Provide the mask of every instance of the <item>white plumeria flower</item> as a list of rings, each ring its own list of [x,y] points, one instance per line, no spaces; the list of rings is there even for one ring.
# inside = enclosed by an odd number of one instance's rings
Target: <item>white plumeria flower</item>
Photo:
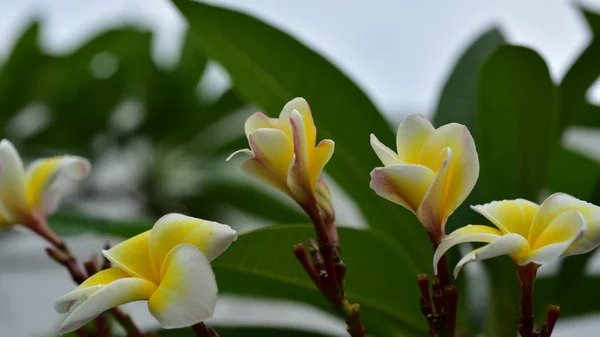
[[[445,225],[448,218],[465,200],[474,187],[479,175],[479,161],[474,141],[469,131],[463,124],[451,123],[435,129],[427,119],[420,115],[410,115],[403,120],[398,129],[396,143],[397,153],[378,141],[375,135],[371,135],[371,146],[385,167],[375,168],[371,173],[370,186],[378,195],[404,207],[414,213],[425,228],[433,243],[438,244],[445,232]]]
[[[168,214],[159,219],[152,229],[127,240],[109,250],[103,251],[103,255],[113,263],[115,267],[98,272],[72,291],[56,300],[54,309],[60,313],[65,313],[63,321],[59,328],[59,333],[63,334],[78,329],[105,311],[129,302],[146,300],[151,314],[156,318],[163,328],[179,328],[193,325],[210,318],[213,314],[218,291],[215,277],[209,262],[226,250],[237,237],[235,231],[228,226],[179,214]]]
[[[72,179],[79,180],[87,177],[90,171],[90,164],[88,160],[81,157],[65,155],[56,157],[39,159],[32,162],[29,167],[25,170],[20,156],[11,142],[3,139],[0,143],[0,228],[5,228],[17,224],[23,225],[43,235],[47,235],[46,222],[46,216],[54,212],[59,205],[59,195],[54,187],[53,183],[59,174],[63,173]]]
[[[328,139],[322,140],[315,146],[317,133],[310,107],[304,98],[295,98],[285,105],[278,118],[270,118],[262,113],[258,112],[249,117],[245,124],[245,132],[249,142],[250,148],[237,151],[230,156],[227,160],[239,153],[245,153],[250,157],[242,162],[242,168],[244,172],[280,190],[302,204],[315,195],[317,182],[322,171],[334,152],[334,142]]]
[[[496,201],[482,205],[472,206],[473,209],[484,216],[494,224],[498,229],[487,226],[477,225],[469,225],[453,232],[443,239],[434,256],[434,269],[437,273],[437,263],[447,250],[458,244],[468,242],[484,242],[488,244],[469,253],[460,260],[454,271],[455,278],[465,264],[502,255],[509,255],[517,265],[523,266],[531,263],[541,265],[552,261],[563,256],[587,253],[600,245],[600,207],[575,198],[567,194],[561,193],[555,193],[549,197],[539,206],[532,202],[523,199]]]

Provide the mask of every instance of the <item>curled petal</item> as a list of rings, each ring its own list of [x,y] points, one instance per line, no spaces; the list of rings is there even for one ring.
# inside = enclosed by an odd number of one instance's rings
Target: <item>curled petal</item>
[[[397,141],[396,139],[398,155],[400,159],[407,163],[416,164],[418,163],[421,148],[427,139],[435,130],[431,123],[422,115],[414,114],[405,118],[399,127],[397,134]]]
[[[299,97],[293,99],[286,104],[282,110],[279,117],[279,127],[289,135],[292,133],[291,119],[295,110],[300,114],[307,143],[309,147],[314,147],[316,140],[316,129],[309,104],[304,98]]]
[[[435,176],[423,198],[422,202],[417,211],[417,215],[420,222],[429,228],[428,232],[435,237],[441,236],[445,231],[444,227],[447,219],[451,214],[445,206],[446,189],[448,185],[449,175],[452,158],[452,149],[446,148],[440,153],[440,157],[443,157],[443,164]]]
[[[473,225],[468,225],[453,232],[444,238],[439,245],[434,254],[434,258],[433,262],[435,274],[438,274],[437,266],[442,256],[452,247],[462,243],[471,242],[484,242],[489,243],[501,236],[502,232],[489,226]]]
[[[0,210],[3,218],[12,223],[22,220],[22,216],[29,213],[29,209],[26,197],[25,188],[25,175],[22,161],[18,153],[10,141],[5,139],[0,142]]]
[[[199,249],[192,245],[183,244],[172,249],[165,261],[166,271],[159,286],[151,297],[148,304],[150,312],[159,322],[163,328],[178,328],[192,325],[212,317],[214,310],[218,290],[214,274],[208,261]]]
[[[376,168],[371,172],[371,178],[370,187],[380,196],[398,204],[415,213],[436,174],[430,169],[426,167],[417,165],[393,165],[388,167]]]
[[[59,328],[59,333],[62,334],[78,329],[105,311],[123,304],[140,300],[147,300],[156,289],[156,285],[144,279],[131,277],[127,278],[121,278],[103,286],[88,297],[84,296],[77,300],[70,308]]]
[[[287,177],[294,159],[294,146],[291,139],[282,131],[277,129],[260,129],[249,135],[249,141],[254,157],[245,161],[241,167],[248,173],[270,184],[275,184],[275,187],[282,189],[287,189]],[[256,163],[263,167],[262,169],[257,169]]]
[[[303,201],[313,192],[315,185],[311,186],[309,169],[310,165],[310,156],[314,145],[308,145],[306,130],[302,115],[297,110],[293,110],[290,119],[293,137],[294,157],[294,162],[287,178],[287,185],[298,200]]]
[[[69,311],[71,307],[76,301],[90,296],[104,286],[119,279],[131,277],[130,275],[118,268],[108,268],[110,269],[103,270],[93,275],[87,279],[75,289],[67,294],[57,299],[54,304],[55,310],[59,313],[65,313]]]
[[[244,126],[246,136],[248,137],[250,134],[259,129],[266,128],[277,128],[278,123],[277,119],[270,118],[261,112],[257,112],[247,119]]]
[[[532,250],[517,263],[524,265],[533,262],[541,265],[559,258],[567,249],[571,244],[583,236],[587,227],[585,220],[580,212],[575,210],[571,210],[562,213],[555,217],[532,246]]]
[[[530,227],[534,216],[539,206],[536,204],[524,199],[517,199],[515,200],[508,200],[496,201],[482,205],[471,206],[472,209],[484,216],[496,226],[505,234],[512,233],[516,233],[521,235],[526,238],[528,237]]]
[[[563,254],[563,256],[578,254],[583,254],[588,252],[594,249],[600,245],[600,211],[588,214],[584,217],[587,225],[587,229],[583,236],[579,239],[573,242]]]
[[[161,217],[156,223],[151,231],[150,238],[150,252],[152,263],[155,273],[162,276],[164,273],[164,262],[166,257],[173,248],[184,243],[192,244],[202,251],[210,262],[228,248],[232,242],[236,240],[237,236],[235,231],[226,225],[187,216],[180,214],[172,213]]]
[[[70,178],[76,180],[81,180],[88,176],[91,170],[91,166],[88,160],[82,157],[72,156],[63,156],[51,158],[39,159],[31,163],[26,174],[26,192],[28,203],[31,209],[40,209],[49,211],[55,209],[58,203],[58,195],[55,190],[51,189],[52,184],[60,174],[64,174]]]
[[[456,278],[464,265],[476,261],[484,260],[502,255],[510,255],[513,259],[517,259],[525,252],[529,249],[529,244],[525,238],[517,234],[511,233],[499,237],[495,240],[486,245],[471,252],[466,255],[459,261],[454,270],[454,277]]]
[[[536,242],[555,217],[564,212],[571,210],[577,210],[585,217],[590,216],[591,220],[596,213],[600,212],[600,207],[591,204],[564,193],[555,193],[548,197],[540,206],[532,222],[528,238],[529,242]],[[592,228],[591,237],[594,237],[593,241],[587,239],[584,242],[584,246],[579,247],[579,249],[592,249],[599,243],[595,240],[598,239],[595,229],[597,227],[593,225]]]
[[[239,154],[244,154],[248,156],[253,157],[254,156],[253,152],[249,149],[241,149],[234,152],[227,157],[225,161],[227,162],[231,160],[231,159]]]
[[[396,153],[379,141],[375,135],[371,133],[370,138],[370,142],[373,149],[383,164],[384,166],[388,166],[398,164],[404,164],[404,162],[400,159]]]
[[[445,186],[444,209],[444,214],[446,217],[452,214],[462,203],[471,192],[478,178],[479,172],[479,163],[474,141],[468,129],[463,125],[452,123],[443,126],[435,130],[426,140],[421,149],[419,156],[419,164],[427,166],[436,172],[440,170],[444,163],[445,157],[440,154],[447,148],[452,149],[452,158],[449,169],[448,176],[449,178]]]
[[[150,230],[124,241],[108,250],[103,250],[102,253],[109,261],[132,276],[146,279],[158,284],[160,281],[157,274],[154,272],[150,257],[150,248],[149,241],[151,233],[151,230]]]
[[[317,181],[321,174],[326,164],[328,163],[332,156],[335,148],[335,143],[331,140],[325,139],[321,141],[313,151],[309,169],[309,176],[311,185],[314,190],[316,187]]]

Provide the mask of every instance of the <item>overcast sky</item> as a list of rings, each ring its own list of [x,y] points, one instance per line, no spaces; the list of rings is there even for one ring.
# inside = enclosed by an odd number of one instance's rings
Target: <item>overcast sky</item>
[[[428,113],[434,108],[439,88],[458,54],[483,29],[497,24],[512,42],[535,48],[547,61],[555,79],[559,79],[590,37],[573,1],[543,0],[505,0],[491,1],[469,0],[408,1],[260,0],[221,0],[210,2],[244,10],[257,16],[292,34],[324,54],[342,68],[364,88],[376,103],[389,114],[415,112]],[[16,1],[0,1],[0,57],[4,57],[12,45],[16,36],[31,17],[41,17],[44,23],[43,42],[47,48],[59,52],[74,47],[89,35],[106,27],[135,22],[156,32],[154,51],[158,60],[164,62],[172,58],[179,45],[186,26],[181,17],[167,0],[20,0]],[[586,0],[581,3],[600,9],[600,0]],[[600,86],[596,85],[595,96],[600,102]]]

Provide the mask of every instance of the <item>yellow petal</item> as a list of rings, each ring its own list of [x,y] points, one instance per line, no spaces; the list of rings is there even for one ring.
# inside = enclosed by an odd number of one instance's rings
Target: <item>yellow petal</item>
[[[268,183],[276,183],[276,187],[280,188],[287,185],[287,181],[288,173],[293,162],[294,152],[294,147],[292,141],[283,131],[275,129],[260,129],[250,134],[249,139],[250,146],[255,157],[244,162],[242,166],[247,172]],[[247,163],[252,160],[265,168],[257,170],[254,164]]]
[[[70,308],[58,330],[59,334],[64,334],[76,330],[95,318],[105,311],[126,303],[142,300],[148,300],[156,289],[156,285],[146,280],[132,277],[118,279],[102,287],[88,297],[85,296],[77,300]]]
[[[435,176],[434,172],[427,167],[416,165],[393,165],[388,167],[376,168],[371,172],[371,178],[370,187],[380,196],[398,204],[415,213]]]
[[[417,210],[417,215],[420,221],[428,230],[430,236],[438,237],[445,233],[445,224],[447,219],[454,210],[446,208],[445,200],[446,194],[446,189],[448,185],[450,168],[452,160],[452,149],[446,148],[439,154],[443,159],[443,164],[435,176],[423,198],[421,203]]]
[[[161,217],[152,228],[150,236],[150,251],[152,263],[155,273],[162,276],[164,272],[164,261],[169,252],[175,247],[183,243],[187,243],[192,244],[202,251],[207,257],[211,261],[227,249],[232,242],[237,238],[235,231],[226,225],[187,216],[180,214],[172,213]]]
[[[421,149],[426,140],[435,130],[431,123],[422,115],[415,114],[406,117],[400,125],[397,134],[397,149],[399,158],[406,163],[414,164],[418,164],[419,157]]]
[[[582,237],[587,227],[585,220],[580,212],[575,210],[571,210],[562,213],[555,217],[538,238],[532,247],[532,250],[517,263],[524,265],[533,262],[541,265],[552,261],[562,256],[571,244]]]
[[[290,120],[292,128],[294,152],[294,161],[287,178],[287,185],[298,200],[302,202],[307,200],[314,191],[314,186],[311,186],[309,169],[310,165],[310,153],[309,148],[305,126],[303,118],[298,111],[294,110],[291,115]],[[309,146],[314,146],[314,144]]]
[[[76,301],[82,298],[91,296],[91,295],[104,286],[119,279],[130,277],[129,274],[118,268],[108,268],[110,269],[103,270],[90,277],[72,291],[57,299],[54,304],[55,310],[59,313],[66,313]]]
[[[370,142],[373,149],[383,164],[384,166],[388,166],[398,164],[405,164],[398,156],[396,153],[379,141],[375,135],[371,133],[370,138]]]
[[[440,259],[449,249],[459,244],[469,242],[484,242],[488,243],[495,240],[502,235],[502,232],[492,227],[479,225],[469,225],[464,227],[463,227],[456,230],[444,238],[439,245],[434,254],[433,264],[435,274],[438,274],[437,267]]]
[[[512,259],[517,259],[529,250],[529,245],[526,239],[518,234],[511,233],[500,236],[486,245],[471,252],[466,255],[459,261],[454,270],[454,277],[456,278],[464,265],[475,261],[479,261],[503,255],[509,255]]]
[[[538,238],[555,217],[566,211],[573,210],[577,210],[585,217],[592,216],[600,211],[599,207],[583,201],[564,193],[555,193],[548,197],[540,206],[533,220],[528,238],[529,242],[536,242]],[[586,245],[586,249],[597,243],[588,241]],[[592,235],[594,235],[595,229],[595,225],[592,229]]]
[[[158,275],[154,272],[151,261],[150,254],[150,248],[149,241],[151,232],[150,230],[133,237],[119,244],[108,250],[103,250],[102,253],[106,258],[118,267],[132,276],[146,279],[157,284],[159,283]]]
[[[419,157],[419,164],[424,165],[432,169],[433,171],[438,172],[442,166],[445,158],[441,153],[447,148],[452,149],[452,158],[449,169],[444,200],[444,213],[447,215],[452,214],[462,203],[471,192],[478,178],[479,172],[479,162],[473,138],[466,127],[460,124],[452,123],[443,126],[435,130],[427,139],[423,145]]]
[[[332,156],[334,151],[335,145],[333,141],[328,139],[320,141],[318,145],[313,151],[309,169],[310,180],[312,188],[316,188],[317,181],[321,174],[326,164],[328,163]]]
[[[252,133],[257,130],[263,128],[277,128],[278,124],[278,120],[269,117],[260,112],[256,112],[256,113],[249,117],[246,121],[244,126],[245,128],[245,133],[247,137]]]
[[[91,166],[88,160],[84,158],[75,156],[62,156],[50,158],[39,159],[31,163],[27,171],[26,182],[26,193],[28,203],[31,209],[38,209],[43,210],[45,214],[51,213],[57,206],[58,200],[48,200],[52,197],[59,197],[55,195],[48,194],[50,187],[60,173],[64,173],[70,178],[76,180],[81,180],[88,176]]]
[[[165,262],[166,272],[158,288],[150,298],[148,305],[151,313],[159,322],[163,328],[177,328],[189,326],[210,318],[213,314],[218,290],[214,274],[208,261],[201,251],[192,245],[183,244],[174,248],[167,257]]]
[[[11,142],[5,139],[0,142],[0,212],[3,218],[12,223],[27,220],[22,218],[29,216],[29,209],[26,198],[25,189],[25,175],[21,158]]]
[[[241,164],[241,168],[244,173],[257,179],[261,181],[266,184],[276,188],[282,192],[293,198],[292,192],[289,189],[286,182],[281,181],[281,177],[276,175],[255,158],[250,158],[245,160]]]
[[[567,256],[571,255],[587,253],[596,248],[600,245],[600,210],[598,211],[584,216],[587,225],[587,229],[583,236],[579,239],[572,243],[568,248],[563,254],[563,256]]]
[[[283,130],[290,136],[292,131],[290,120],[293,114],[293,111],[297,111],[302,117],[303,129],[304,129],[307,145],[310,148],[314,147],[316,140],[316,129],[309,104],[304,98],[299,97],[293,99],[286,104],[282,110],[279,117],[279,127]]]
[[[533,218],[539,206],[536,204],[524,199],[517,199],[515,200],[508,200],[496,201],[482,205],[478,205],[472,206],[472,209],[484,216],[501,230],[504,234],[515,233],[527,238]]]

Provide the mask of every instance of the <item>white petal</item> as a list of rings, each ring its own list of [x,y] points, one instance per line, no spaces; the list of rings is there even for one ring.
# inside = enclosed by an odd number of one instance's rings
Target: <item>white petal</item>
[[[241,149],[236,151],[231,154],[226,158],[226,162],[230,161],[231,159],[239,154],[244,154],[249,156],[252,157],[254,156],[253,152],[249,149]]]
[[[21,158],[11,142],[5,139],[0,142],[0,211],[4,218],[12,222],[18,222],[24,215],[28,215],[29,209],[27,202],[25,188],[25,174]]]
[[[212,317],[214,310],[218,291],[215,277],[208,260],[200,250],[191,244],[183,244],[174,248],[167,257],[166,263],[166,271],[160,285],[148,302],[150,312],[159,322],[163,328],[179,328],[193,325]]]
[[[517,255],[524,251],[529,249],[529,245],[526,239],[520,235],[511,233],[499,237],[495,240],[486,245],[471,252],[466,255],[459,261],[454,270],[454,277],[456,278],[464,265],[475,261],[479,261],[503,255]]]
[[[138,278],[122,278],[111,283],[94,292],[89,298],[82,298],[72,305],[64,320],[61,324],[58,331],[61,335],[73,331],[81,327],[105,311],[126,303],[142,300],[147,300],[156,289],[156,285],[146,280]]]
[[[553,261],[562,256],[571,244],[583,236],[587,227],[585,220],[580,212],[575,210],[571,210],[562,213],[555,217],[539,237],[532,247],[532,251],[522,258],[519,262],[520,266],[533,262],[541,265]]]
[[[412,164],[418,164],[418,161],[421,148],[427,139],[435,130],[431,123],[423,115],[413,114],[405,118],[399,126],[397,134],[397,147],[398,155],[404,162]]]
[[[456,230],[443,239],[436,250],[434,254],[433,264],[434,268],[434,273],[438,274],[437,268],[440,258],[451,248],[459,244],[469,242],[484,242],[488,243],[498,238],[503,233],[489,226],[473,225],[469,225],[464,227],[463,227]]]
[[[373,149],[383,164],[384,166],[388,166],[396,164],[404,164],[403,160],[400,160],[397,154],[388,147],[381,143],[374,134],[370,134],[370,142]]]

